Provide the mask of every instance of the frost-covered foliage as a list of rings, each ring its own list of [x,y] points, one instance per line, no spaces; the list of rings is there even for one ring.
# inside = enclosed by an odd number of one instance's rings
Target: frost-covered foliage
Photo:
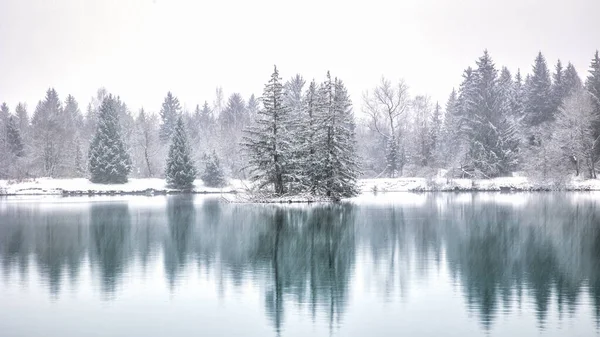
[[[407,114],[410,104],[410,99],[408,93],[408,87],[403,81],[393,84],[387,79],[382,77],[381,82],[371,91],[365,92],[363,96],[363,111],[368,117],[366,124],[373,133],[379,143],[385,144],[385,163],[382,165],[373,165],[372,169],[376,171],[383,172],[389,177],[394,177],[402,175],[404,166],[406,163],[404,143],[406,136],[406,125],[409,118]]]
[[[289,110],[284,101],[283,86],[276,66],[270,80],[265,86],[262,99],[263,109],[259,110],[257,119],[254,125],[246,129],[244,140],[248,161],[248,167],[251,180],[258,183],[259,188],[271,187],[275,195],[283,195],[287,190],[287,184],[292,180],[289,162],[291,136],[288,132],[288,128],[291,123],[289,116]]]
[[[347,91],[342,81],[338,79],[332,80],[328,71],[326,80],[321,86],[319,93],[321,105],[321,111],[317,114],[316,123],[315,141],[317,164],[309,173],[315,176],[317,183],[316,189],[317,193],[338,200],[342,198],[354,196],[358,193],[356,183],[359,173],[358,159],[355,147],[355,125],[352,104]]]
[[[393,82],[384,78],[371,90],[364,92],[361,112],[347,134],[351,141],[338,143],[334,148],[352,160],[352,167],[360,167],[362,177],[438,176],[482,178],[523,174],[536,179],[558,181],[569,180],[571,175],[594,177],[600,154],[600,121],[593,117],[600,115],[600,58],[597,52],[593,57],[584,84],[571,62],[553,61],[550,70],[543,54],[538,54],[527,71],[496,66],[486,51],[483,56],[463,72],[460,84],[441,107],[425,93],[409,93],[408,85],[402,80]],[[202,155],[215,151],[225,176],[244,179],[255,178],[261,182],[256,185],[278,194],[310,194],[323,196],[340,192],[323,186],[343,175],[329,174],[338,154],[326,159],[325,130],[335,130],[325,122],[338,123],[345,114],[331,113],[337,85],[335,80],[309,81],[297,73],[284,83],[278,77],[275,89],[260,97],[225,91],[220,87],[188,112],[176,96],[168,92],[161,105],[132,110],[117,99],[116,111],[123,151],[131,155],[131,177],[165,177],[164,166],[178,117],[182,117],[186,128],[191,161],[204,167],[208,162]],[[20,102],[12,112],[8,104],[0,105],[0,177],[19,178],[40,176],[59,177],[85,177],[91,169],[86,159],[97,149],[91,146],[100,124],[102,104],[109,95],[105,88],[98,89],[82,110],[73,96],[69,95],[62,102],[56,90],[50,88],[43,99],[29,111],[26,104]],[[582,128],[592,122],[592,133],[584,147],[593,151],[582,157],[580,149],[570,154],[558,139],[566,143],[565,124]],[[593,114],[582,108],[574,112],[573,106],[589,100]],[[576,91],[581,98],[584,90],[589,99],[580,99],[578,104],[573,103]]]
[[[205,155],[204,159],[205,163],[205,169],[201,177],[203,181],[205,186],[212,187],[224,187],[227,183],[225,176],[218,157],[214,150],[210,155]]]
[[[193,185],[196,175],[196,169],[192,160],[184,123],[181,115],[177,120],[171,139],[165,171],[166,179],[168,186],[179,189],[190,189]]]
[[[171,137],[175,129],[176,125],[178,119],[181,114],[181,106],[178,98],[174,96],[170,91],[165,98],[160,111],[161,122],[160,127],[160,139],[163,144],[167,144],[171,139]]]
[[[577,176],[585,171],[588,178],[596,178],[595,167],[596,158],[595,153],[595,147],[598,146],[594,132],[594,125],[600,121],[600,117],[594,110],[592,95],[581,89],[572,93],[563,103],[557,115],[552,137],[553,145],[561,150],[563,160],[570,162]]]
[[[297,76],[285,86],[292,92],[287,92],[281,84],[277,68],[265,88],[263,99],[263,109],[259,111],[257,120],[246,130],[245,143],[252,180],[258,183],[259,190],[270,190],[277,196],[288,194],[307,193],[335,199],[352,196],[357,193],[356,182],[358,175],[358,166],[355,146],[355,127],[351,104],[347,91],[341,80],[332,80],[329,72],[324,83],[317,85],[313,80],[304,94],[301,89],[304,85],[302,78]],[[288,104],[293,104],[293,111]]]
[[[90,175],[90,180],[95,183],[102,183],[113,184],[126,183],[128,175],[131,170],[131,160],[129,155],[126,150],[122,136],[121,127],[119,121],[119,108],[121,105],[120,99],[109,94],[103,101],[98,115],[97,128],[95,135],[90,145],[88,156]]]

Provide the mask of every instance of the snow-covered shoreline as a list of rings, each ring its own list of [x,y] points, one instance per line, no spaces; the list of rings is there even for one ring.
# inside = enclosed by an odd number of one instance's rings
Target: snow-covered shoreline
[[[244,183],[239,180],[231,180],[229,185],[222,188],[217,188],[204,186],[201,180],[196,180],[194,188],[188,191],[183,191],[167,187],[164,179],[155,178],[131,179],[125,184],[98,184],[92,183],[86,178],[63,179],[41,178],[37,178],[22,182],[17,182],[4,180],[0,180],[0,195],[5,196],[32,195],[62,195],[66,196],[85,195],[153,195],[181,193],[192,193],[203,194],[214,193],[218,194],[223,193],[236,193],[244,188]]]
[[[600,180],[579,180],[573,179],[557,188],[555,184],[533,183],[525,177],[507,177],[483,180],[435,178],[389,178],[361,179],[358,183],[361,193],[386,192],[438,192],[461,191],[467,192],[482,191],[546,191],[553,190],[576,191],[600,191]],[[182,191],[167,187],[164,179],[155,178],[131,179],[125,184],[95,184],[84,178],[66,179],[38,178],[20,182],[0,180],[0,196],[37,195],[145,195],[181,193]],[[206,194],[210,193],[221,194],[230,194],[244,192],[248,183],[241,180],[230,180],[228,185],[222,188],[205,187],[201,180],[196,180],[194,188],[186,193]],[[287,198],[282,197],[273,202],[297,202],[301,199],[308,202],[305,198],[291,197]]]

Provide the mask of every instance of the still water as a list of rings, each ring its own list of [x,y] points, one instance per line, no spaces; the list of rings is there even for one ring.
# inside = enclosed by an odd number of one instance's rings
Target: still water
[[[267,336],[597,336],[600,330],[600,193],[470,194],[422,194],[396,193],[364,196],[339,205],[296,206],[228,204],[209,196],[54,198],[0,199],[0,336]]]

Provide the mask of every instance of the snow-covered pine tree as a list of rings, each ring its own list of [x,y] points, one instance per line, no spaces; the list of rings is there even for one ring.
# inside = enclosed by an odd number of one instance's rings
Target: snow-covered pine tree
[[[600,56],[598,51],[596,51],[591,63],[588,76],[586,79],[585,87],[590,94],[594,111],[596,115],[600,116]],[[600,139],[600,120],[595,120],[593,126],[595,139]],[[600,140],[596,140],[594,148],[594,161],[600,157]]]
[[[8,149],[12,155],[19,158],[25,156],[24,148],[24,144],[21,136],[20,131],[15,120],[13,116],[9,116],[6,125],[5,129],[6,135],[6,142]]]
[[[322,107],[317,119],[316,143],[317,147],[318,164],[314,169],[318,177],[319,183],[316,192],[335,200],[356,195],[359,191],[356,184],[359,173],[358,160],[356,153],[355,134],[355,125],[351,102],[346,89],[342,81],[337,79],[333,82],[328,71],[326,81],[321,85],[320,94]]]
[[[477,68],[475,80],[475,94],[472,98],[473,109],[467,117],[467,135],[470,147],[467,158],[469,164],[474,170],[475,175],[487,178],[508,175],[514,169],[518,152],[516,134],[516,128],[509,118],[511,96],[510,89],[512,81],[510,74],[506,68],[502,72],[502,81],[500,86],[494,63],[486,50],[477,62]]]
[[[520,70],[518,70],[515,76],[513,87],[513,95],[511,105],[511,113],[515,118],[515,120],[520,120],[523,118],[525,109],[526,94]]]
[[[288,126],[287,131],[292,135],[292,139],[289,158],[289,164],[291,173],[292,181],[287,184],[290,191],[298,190],[303,183],[303,179],[300,171],[302,164],[305,160],[303,151],[304,145],[299,139],[303,128],[304,99],[303,91],[306,82],[300,74],[297,74],[284,84],[284,104],[288,109],[290,123]]]
[[[206,166],[201,178],[206,186],[211,187],[222,187],[226,185],[226,181],[225,176],[218,157],[214,150],[210,155],[205,155],[204,161],[206,162]]]
[[[455,155],[460,152],[455,149],[460,148],[459,141],[462,137],[458,136],[463,134],[459,132],[460,128],[460,119],[457,101],[457,94],[455,89],[453,89],[446,104],[443,122],[435,152],[435,157],[436,161],[441,167],[450,168],[456,166],[453,160]]]
[[[77,177],[81,177],[85,176],[86,172],[84,158],[81,141],[79,137],[78,136],[75,140],[75,155],[74,159],[75,175]]]
[[[161,121],[160,130],[160,139],[163,144],[167,144],[170,140],[176,126],[178,118],[181,114],[181,106],[179,100],[169,91],[166,96],[163,103],[160,112]]]
[[[245,130],[243,145],[248,158],[248,166],[251,181],[258,183],[258,188],[263,188],[268,185],[272,185],[274,195],[285,195],[287,183],[291,180],[288,162],[288,158],[290,150],[290,134],[286,131],[290,122],[288,108],[284,105],[283,88],[276,65],[274,71],[265,87],[262,99],[263,103],[263,109],[259,111],[256,122]]]
[[[442,109],[439,103],[440,102],[436,102],[431,118],[429,134],[429,138],[430,158],[427,158],[429,165],[438,164],[437,157],[437,152],[441,142],[443,123],[444,118]]]
[[[315,132],[317,127],[317,115],[320,109],[319,102],[319,93],[317,85],[314,80],[312,80],[302,98],[302,110],[300,114],[297,118],[297,128],[294,141],[295,147],[295,158],[294,167],[292,168],[296,183],[295,189],[303,191],[315,192],[318,182],[318,178],[314,170],[315,165],[317,165]]]
[[[553,114],[552,95],[550,73],[545,59],[540,51],[533,66],[533,72],[528,85],[526,107],[526,121],[531,126],[537,126],[545,122],[552,121],[554,118]]]
[[[284,84],[284,95],[285,105],[289,108],[291,116],[297,116],[299,117],[302,112],[303,104],[303,92],[304,86],[306,82],[300,74],[297,74],[289,80]]]
[[[475,113],[475,101],[478,95],[476,85],[477,73],[469,66],[463,73],[463,80],[460,85],[453,114],[448,114],[453,117],[452,130],[453,130],[452,141],[450,167],[454,171],[456,171],[455,175],[462,177],[471,176],[473,168],[467,159],[467,154],[470,146],[469,139],[467,132],[469,129],[471,116]]]
[[[386,167],[386,171],[389,177],[393,178],[397,177],[401,175],[401,167],[400,163],[402,162],[400,152],[400,148],[398,140],[395,133],[391,133],[386,145],[385,151]]]
[[[214,118],[211,110],[207,102],[208,101],[205,101],[199,114],[198,119],[198,123],[203,133],[207,132],[209,130],[213,129],[214,123]]]
[[[559,58],[556,65],[554,73],[552,75],[552,85],[551,89],[552,107],[553,114],[556,114],[562,102],[566,95],[565,76],[565,70],[562,65],[562,63]]]
[[[66,131],[63,137],[62,153],[60,167],[62,176],[70,177],[79,176],[78,173],[79,168],[76,165],[75,161],[71,160],[76,156],[77,146],[76,141],[79,135],[79,130],[82,130],[83,126],[83,116],[74,97],[72,95],[68,95],[65,101],[61,119],[61,123]]]
[[[193,185],[196,175],[196,170],[191,155],[183,119],[180,115],[177,120],[169,150],[165,172],[167,183],[170,187],[181,189],[190,189]]]
[[[569,62],[564,73],[564,85],[566,89],[566,97],[573,93],[573,92],[582,88],[582,82],[575,68],[571,62]]]
[[[19,132],[21,132],[21,137],[24,139],[29,139],[29,115],[27,111],[27,104],[23,103],[18,103],[16,109],[15,108],[15,113],[17,116],[17,124],[19,127]]]
[[[32,132],[34,151],[33,155],[34,159],[34,166],[38,174],[45,176],[56,177],[62,175],[60,164],[63,156],[64,140],[68,138],[65,134],[73,131],[65,128],[63,116],[63,109],[56,90],[51,88],[47,90],[45,99],[39,102],[33,115],[32,122]]]
[[[97,125],[97,129],[91,142],[88,154],[88,165],[90,172],[90,180],[95,183],[114,184],[127,183],[127,177],[131,170],[131,160],[129,155],[126,150],[125,146],[121,133],[121,127],[119,121],[119,108],[121,104],[120,100],[112,95],[108,95],[103,100],[99,110]]]

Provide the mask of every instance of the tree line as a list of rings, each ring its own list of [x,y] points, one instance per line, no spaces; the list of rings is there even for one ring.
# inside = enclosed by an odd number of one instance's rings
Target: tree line
[[[513,75],[507,67],[497,67],[486,49],[473,67],[465,68],[459,88],[452,91],[443,110],[439,104],[433,104],[427,96],[410,97],[408,87],[403,81],[394,84],[385,78],[372,90],[363,95],[365,118],[359,137],[364,170],[368,176],[432,176],[444,169],[447,177],[491,178],[510,175],[519,170],[531,178],[558,182],[569,175],[596,178],[596,168],[600,153],[600,59],[597,51],[593,57],[584,83],[571,63],[565,66],[559,59],[552,72],[541,52],[535,58],[531,73],[523,76],[519,70]]]
[[[355,194],[357,177],[435,176],[489,178],[510,175],[519,170],[531,178],[558,181],[571,174],[596,179],[596,168],[600,153],[600,57],[595,52],[586,79],[582,81],[573,65],[559,60],[551,72],[541,51],[536,57],[530,73],[525,75],[496,65],[486,50],[473,66],[464,70],[460,86],[452,91],[444,107],[424,95],[411,95],[408,85],[402,80],[394,83],[384,78],[374,88],[363,93],[361,114],[356,119],[347,90],[342,81],[327,75],[323,82],[307,81],[299,74],[283,83],[276,68],[261,97],[251,96],[246,100],[237,92],[225,99],[222,88],[217,88],[213,102],[197,105],[193,111],[184,111],[177,97],[168,92],[157,114],[143,108],[134,113],[119,97],[102,88],[91,99],[84,114],[74,96],[68,95],[63,102],[54,88],[48,89],[44,98],[38,102],[31,117],[26,103],[18,103],[13,112],[5,102],[0,107],[0,179],[15,179],[34,177],[87,177],[94,181],[120,183],[131,177],[165,177],[173,186],[190,187],[196,175],[212,186],[224,185],[227,177],[255,180],[258,186],[280,195],[291,193],[310,193],[338,198]]]

